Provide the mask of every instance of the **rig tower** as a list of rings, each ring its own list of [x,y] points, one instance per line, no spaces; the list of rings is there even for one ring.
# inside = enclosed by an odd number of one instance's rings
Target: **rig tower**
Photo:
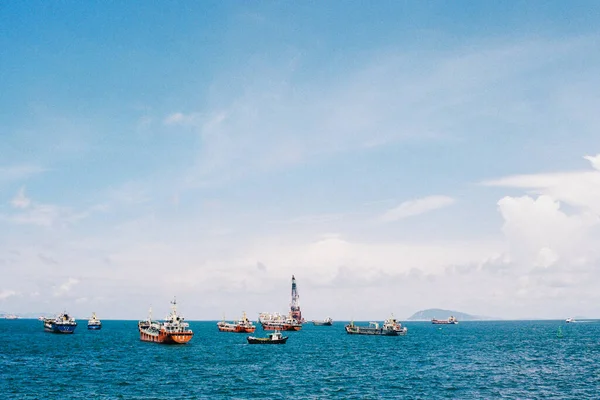
[[[294,275],[292,275],[291,301],[290,305],[291,313],[291,317],[297,321],[301,323],[303,322],[301,310],[300,309],[299,298],[296,281]]]

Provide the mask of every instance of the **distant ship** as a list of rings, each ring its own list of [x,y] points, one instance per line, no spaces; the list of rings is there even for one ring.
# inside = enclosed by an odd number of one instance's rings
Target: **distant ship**
[[[268,313],[261,313],[259,316],[259,320],[264,330],[294,331],[298,331],[302,329],[302,324],[291,316],[291,312],[286,318],[277,313],[272,314]]]
[[[400,322],[393,317],[388,318],[380,328],[379,323],[375,322],[370,322],[368,326],[359,326],[355,325],[353,321],[349,324],[345,326],[345,329],[348,334],[369,335],[397,336],[401,335],[405,335],[407,332],[407,328],[402,326]]]
[[[88,322],[87,326],[89,330],[100,330],[102,327],[102,323],[97,317],[95,313],[92,313],[92,317],[88,320]]]
[[[332,318],[328,317],[326,319],[322,321],[314,320],[312,321],[314,326],[332,326],[333,322]]]
[[[8,320],[15,320],[20,318],[17,315],[11,314],[10,315],[6,315],[4,318]]]
[[[140,340],[150,342],[169,344],[184,344],[190,341],[193,336],[193,332],[189,328],[189,324],[185,322],[183,317],[177,314],[175,298],[172,302],[171,313],[167,316],[163,322],[152,320],[151,311],[147,320],[139,321],[138,325],[138,329],[140,333]]]
[[[219,331],[224,332],[249,333],[253,333],[256,328],[253,324],[247,317],[245,311],[242,318],[241,318],[236,322],[225,322],[224,320],[217,323],[217,328],[218,326]]]
[[[567,318],[565,322],[567,323],[571,323],[575,322],[575,319],[570,317],[568,318]]]
[[[74,333],[77,324],[74,318],[70,316],[65,312],[54,318],[43,318],[42,320],[45,332],[58,333],[62,333],[69,334]]]
[[[442,320],[432,319],[432,324],[458,324],[458,320],[453,316],[451,316],[446,320]]]

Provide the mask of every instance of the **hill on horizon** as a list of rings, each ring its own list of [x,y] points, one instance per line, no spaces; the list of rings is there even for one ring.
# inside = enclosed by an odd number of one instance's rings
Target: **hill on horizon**
[[[410,317],[406,320],[413,321],[429,321],[434,318],[439,319],[446,319],[453,315],[459,321],[468,321],[485,320],[490,318],[486,317],[473,315],[457,311],[440,309],[425,309],[427,310],[422,310],[415,313]]]

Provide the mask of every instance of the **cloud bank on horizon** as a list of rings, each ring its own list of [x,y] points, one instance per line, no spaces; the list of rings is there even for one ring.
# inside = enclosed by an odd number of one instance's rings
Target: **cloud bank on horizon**
[[[405,317],[420,309],[436,307],[502,318],[563,318],[573,315],[598,317],[600,256],[597,246],[600,229],[600,133],[599,105],[600,32],[593,17],[600,9],[596,2],[527,4],[519,10],[495,10],[500,5],[474,4],[470,12],[447,5],[383,4],[354,12],[336,4],[322,5],[320,18],[309,5],[247,4],[191,5],[186,12],[164,12],[165,4],[150,4],[137,10],[140,18],[126,25],[115,22],[128,10],[96,5],[61,4],[32,15],[24,4],[5,5],[0,24],[8,28],[0,43],[13,56],[0,66],[0,105],[5,111],[0,146],[0,311],[15,313],[68,311],[83,318],[95,311],[102,318],[140,318],[150,305],[159,313],[175,294],[187,319],[212,319],[288,309],[291,274],[297,276],[303,312],[308,318],[382,319],[390,313]],[[81,19],[66,26],[62,6]],[[334,22],[321,18],[329,12],[340,17]]]

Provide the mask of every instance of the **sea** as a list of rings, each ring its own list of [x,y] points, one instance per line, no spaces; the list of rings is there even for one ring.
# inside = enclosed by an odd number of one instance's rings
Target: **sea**
[[[195,336],[187,345],[164,345],[140,341],[136,321],[103,321],[102,331],[87,331],[86,321],[81,320],[73,335],[45,333],[41,322],[36,320],[0,320],[0,393],[7,399],[390,399],[600,399],[600,321],[585,321],[567,324],[563,321],[498,321],[462,322],[457,325],[440,326],[425,322],[405,322],[409,334],[396,337],[347,335],[344,330],[345,323],[335,321],[331,327],[306,324],[300,332],[285,332],[289,338],[286,345],[248,345],[245,334],[217,332],[216,321],[189,322]],[[253,336],[267,335],[259,326]]]

